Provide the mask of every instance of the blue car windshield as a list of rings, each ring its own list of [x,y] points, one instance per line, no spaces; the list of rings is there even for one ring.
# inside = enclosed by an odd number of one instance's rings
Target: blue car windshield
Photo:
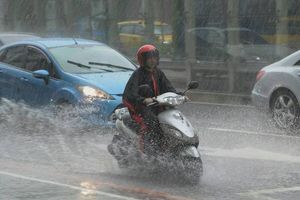
[[[111,48],[107,46],[101,45],[73,45],[71,46],[66,46],[49,48],[50,51],[56,60],[57,60],[64,71],[70,73],[95,73],[110,72],[123,71],[127,69],[130,70],[134,70],[136,69],[135,65],[126,58],[116,51]],[[92,63],[101,63],[101,65],[96,65]]]

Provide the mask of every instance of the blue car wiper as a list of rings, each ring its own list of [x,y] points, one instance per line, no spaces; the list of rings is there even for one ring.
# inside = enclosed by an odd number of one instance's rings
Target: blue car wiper
[[[79,63],[69,60],[67,60],[67,63],[69,63],[77,66],[83,68],[91,69],[91,67],[83,64]]]
[[[115,68],[122,69],[128,71],[128,70],[133,71],[135,70],[133,69],[121,66],[111,64],[107,63],[103,63],[93,62],[89,62],[90,65],[95,65],[106,66]]]
[[[96,67],[92,67],[87,65],[85,65],[81,63],[76,62],[69,60],[66,61],[69,63],[75,65],[82,68],[93,69],[91,68],[102,70],[108,72],[114,72],[111,70],[105,69]]]

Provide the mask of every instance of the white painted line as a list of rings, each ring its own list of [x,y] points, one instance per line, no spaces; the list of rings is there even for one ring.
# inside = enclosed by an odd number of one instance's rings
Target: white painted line
[[[190,101],[186,103],[190,104],[194,104],[205,105],[210,105],[221,106],[232,107],[247,108],[255,108],[255,106],[249,105],[243,105],[227,104],[217,103],[201,102],[194,101]]]
[[[215,128],[211,127],[206,129],[211,130],[223,132],[228,132],[241,133],[253,135],[256,135],[271,136],[285,138],[287,138],[300,139],[300,137],[298,136],[281,135],[274,134],[270,133],[266,133],[250,131],[240,130],[231,129]]]
[[[300,162],[300,157],[286,154],[273,152],[250,147],[234,149],[224,149],[218,148],[200,147],[200,151],[202,155],[212,156],[216,157],[235,158],[253,160],[275,161],[277,162],[294,163],[299,164]]]
[[[7,172],[3,171],[0,171],[0,175],[3,175],[12,177],[26,180],[33,181],[46,184],[54,185],[71,189],[80,191],[85,193],[98,194],[104,196],[125,200],[137,200],[139,199],[123,196],[114,194],[106,192],[104,192],[96,190],[88,189],[81,187],[70,185],[52,181],[40,179],[34,178],[12,173]]]
[[[284,192],[291,192],[300,191],[300,187],[295,186],[297,187],[284,188],[266,189],[262,190],[252,191],[244,193],[237,193],[242,196],[252,197],[253,199],[268,200],[275,200],[274,198],[263,196],[267,194],[272,194]]]

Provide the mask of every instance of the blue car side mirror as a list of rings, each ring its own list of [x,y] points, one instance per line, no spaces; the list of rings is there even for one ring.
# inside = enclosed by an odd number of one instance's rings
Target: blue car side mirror
[[[33,76],[36,78],[41,79],[43,79],[47,85],[49,82],[50,76],[48,71],[46,70],[37,70],[33,72]]]

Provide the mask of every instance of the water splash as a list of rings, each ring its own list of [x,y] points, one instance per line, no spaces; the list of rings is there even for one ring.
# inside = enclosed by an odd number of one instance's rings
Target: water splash
[[[62,168],[69,170],[79,171],[98,172],[111,168],[111,163],[110,158],[106,152],[102,149],[101,144],[110,137],[109,135],[113,133],[114,129],[89,124],[86,120],[81,117],[83,113],[94,112],[89,108],[85,109],[73,107],[68,107],[58,111],[51,107],[33,108],[22,103],[16,103],[2,98],[0,105],[0,157],[35,162]],[[109,161],[104,161],[106,159]]]

